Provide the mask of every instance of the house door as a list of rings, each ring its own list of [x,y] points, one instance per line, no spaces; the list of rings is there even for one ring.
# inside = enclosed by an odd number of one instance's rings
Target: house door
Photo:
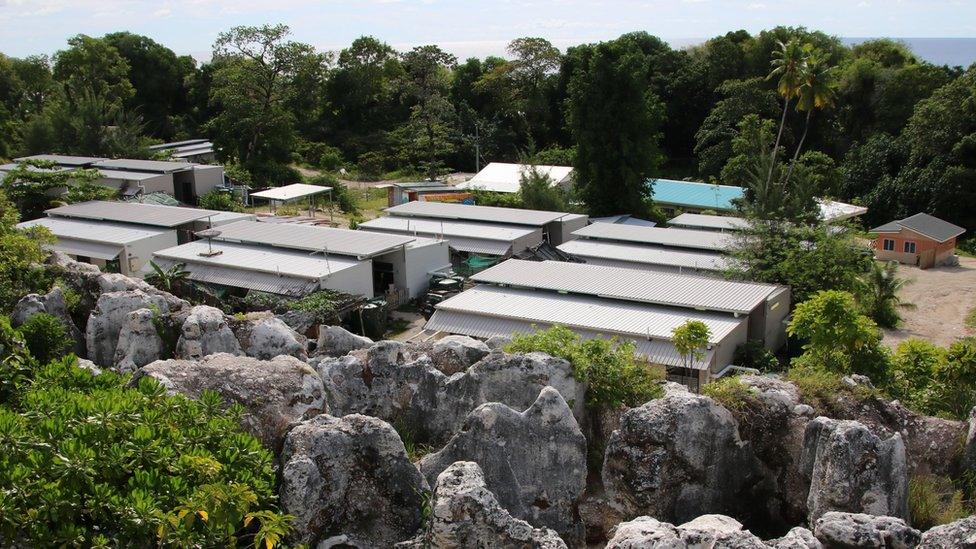
[[[934,265],[935,253],[934,249],[922,251],[919,255],[919,268],[926,269],[931,267]]]

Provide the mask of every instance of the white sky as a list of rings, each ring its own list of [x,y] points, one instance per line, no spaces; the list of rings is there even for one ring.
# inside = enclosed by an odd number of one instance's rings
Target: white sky
[[[285,23],[292,27],[294,38],[327,50],[341,48],[360,35],[371,34],[401,49],[434,42],[462,58],[503,53],[506,42],[520,36],[544,36],[561,48],[580,43],[609,39],[629,31],[643,30],[681,46],[738,28],[754,32],[781,24],[803,26],[846,37],[976,37],[976,0],[625,0],[592,2],[565,0],[239,0],[0,0],[0,52],[13,56],[53,52],[64,47],[66,38],[79,33],[98,36],[112,31],[127,30],[151,37],[179,53],[207,59],[216,33],[239,24]]]

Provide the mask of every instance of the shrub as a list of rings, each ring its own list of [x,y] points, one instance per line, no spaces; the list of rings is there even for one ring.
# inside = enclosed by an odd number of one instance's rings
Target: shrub
[[[709,383],[703,387],[702,392],[704,395],[708,396],[729,410],[735,412],[740,412],[747,408],[755,398],[754,389],[739,382],[738,376],[730,376]]]
[[[612,407],[623,405],[635,407],[662,395],[660,384],[663,377],[660,371],[653,368],[637,355],[633,343],[595,338],[584,341],[569,329],[557,325],[553,327],[530,334],[514,334],[512,342],[505,348],[509,352],[541,352],[567,360],[572,364],[574,379],[587,384],[587,404],[591,406],[606,405]]]
[[[31,355],[40,363],[46,363],[63,356],[69,352],[74,343],[68,329],[61,319],[46,313],[39,313],[32,316],[18,329]]]
[[[333,175],[329,174],[321,174],[307,180],[308,184],[331,187],[332,200],[339,210],[345,213],[352,213],[358,211],[358,206],[355,198],[352,192]]]
[[[756,340],[749,340],[745,343],[739,345],[736,349],[733,360],[737,365],[749,368],[753,368],[762,372],[766,372],[777,371],[781,369],[781,365],[773,352],[766,348],[762,341]]]
[[[802,400],[820,410],[829,410],[833,400],[842,387],[842,375],[819,367],[804,364],[800,362],[793,365],[786,374],[786,378],[796,385]]]
[[[911,478],[909,485],[909,504],[913,526],[923,531],[939,525],[946,524],[969,516],[971,512],[964,501],[964,494],[954,486],[950,479],[933,475],[922,475]]]
[[[249,543],[273,546],[288,532],[289,518],[275,511],[273,457],[254,437],[239,431],[240,406],[225,410],[218,394],[207,391],[196,402],[181,396],[167,396],[165,388],[150,378],[143,378],[134,389],[124,387],[128,378],[107,372],[97,376],[76,367],[73,358],[53,362],[37,371],[34,383],[22,385],[16,408],[7,403],[0,408],[0,485],[11,488],[0,494],[0,538],[26,546],[226,546]]]
[[[234,197],[232,193],[214,190],[198,198],[198,204],[200,208],[222,211],[235,212],[244,212],[244,206]]]

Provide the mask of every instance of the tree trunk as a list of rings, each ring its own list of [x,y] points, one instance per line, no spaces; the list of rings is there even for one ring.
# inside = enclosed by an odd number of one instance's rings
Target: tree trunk
[[[784,186],[787,184],[790,178],[808,132],[811,118],[813,111],[813,107],[811,107],[807,114],[803,133],[793,156],[784,182]]]
[[[785,97],[781,121],[771,156],[771,163],[768,172],[766,185],[769,186],[775,166],[776,159],[778,152],[778,148],[780,144],[783,131],[785,126],[785,122],[788,110],[789,99]]]

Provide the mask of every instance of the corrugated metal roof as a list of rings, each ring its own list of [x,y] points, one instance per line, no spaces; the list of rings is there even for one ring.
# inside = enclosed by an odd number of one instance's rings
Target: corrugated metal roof
[[[839,221],[848,219],[862,215],[868,211],[869,208],[821,198],[817,198],[821,219],[827,222]]]
[[[204,138],[198,138],[196,139],[192,139],[175,142],[171,142],[152,145],[148,147],[151,150],[159,150],[170,149],[202,144],[208,142],[208,140]]]
[[[609,223],[653,227],[657,225],[657,222],[642,219],[626,214],[622,214],[607,217],[593,218],[590,221],[594,223]]]
[[[101,160],[91,167],[127,170],[157,173],[170,173],[193,168],[193,163],[174,161],[163,161],[132,159],[115,159],[111,160]]]
[[[730,234],[711,231],[700,231],[685,229],[650,227],[602,223],[595,223],[573,232],[577,237],[605,240],[633,242],[679,248],[699,249],[721,251],[729,250],[734,243],[734,237]]]
[[[211,214],[204,210],[130,202],[92,201],[56,207],[45,212],[50,216],[67,217],[121,222],[142,225],[165,227],[174,227],[205,218]]]
[[[673,205],[697,208],[729,211],[734,209],[733,200],[740,199],[744,196],[744,189],[740,187],[694,182],[663,179],[649,179],[647,184],[652,185],[652,198],[654,202]]]
[[[699,228],[730,231],[743,230],[749,228],[749,224],[747,220],[741,217],[683,213],[668,221],[671,226],[690,228]]]
[[[487,222],[499,224],[507,224],[537,226],[542,226],[568,215],[564,212],[555,212],[471,205],[456,203],[413,201],[385,209],[390,215],[397,216],[423,217]]]
[[[124,245],[168,233],[168,230],[134,225],[53,217],[46,217],[20,223],[17,227],[24,228],[35,226],[43,226],[49,229],[55,237],[113,244]]]
[[[160,174],[154,173],[139,172],[123,170],[100,169],[98,170],[103,178],[114,179],[118,179],[126,181],[140,181],[154,178],[160,176]]]
[[[41,160],[54,162],[62,166],[79,167],[106,160],[105,158],[97,157],[76,156],[51,154],[40,154],[18,158],[14,159],[19,162],[27,160]]]
[[[221,266],[190,263],[183,267],[188,274],[187,278],[193,281],[266,292],[282,295],[293,296],[302,296],[319,288],[318,281],[289,276],[281,276],[274,274],[256,272]],[[161,268],[166,269],[181,262],[159,258],[157,262]]]
[[[701,276],[667,273],[659,273],[623,268],[553,261],[536,262],[510,259],[472,276],[476,282],[590,295],[622,300],[705,310],[747,314],[764,303],[769,296],[777,290],[776,286],[764,284],[729,281]]]
[[[62,237],[59,237],[55,243],[49,246],[51,249],[65,253],[69,255],[86,257],[107,260],[112,260],[119,256],[124,249],[122,245],[85,241]]]
[[[442,240],[447,243],[449,247],[457,251],[489,255],[506,255],[512,248],[512,243],[508,241],[489,240],[448,235]],[[385,234],[404,235],[410,235],[414,234],[403,230],[389,229],[381,227],[369,226],[365,227],[361,224],[359,228],[365,231]],[[441,236],[418,232],[417,234],[432,237],[421,240],[434,241],[440,240]]]
[[[259,192],[251,193],[250,196],[275,201],[286,201],[309,197],[331,191],[332,187],[297,183],[269,189]]]
[[[702,252],[696,252],[635,244],[618,243],[593,239],[577,239],[562,244],[557,247],[562,251],[589,260],[590,258],[620,261],[637,264],[659,265],[707,271],[723,271],[729,267],[729,259],[722,255]]]
[[[379,229],[400,232],[406,234],[415,234],[437,236],[443,234],[445,238],[456,237],[475,238],[481,240],[490,240],[506,242],[510,243],[515,240],[528,237],[538,232],[541,240],[541,234],[538,229],[458,221],[396,217],[381,217],[359,224],[358,227],[366,229]]]
[[[456,311],[540,323],[559,324],[569,327],[585,329],[610,335],[617,334],[641,338],[670,340],[673,329],[690,319],[701,320],[711,329],[710,343],[719,343],[744,321],[745,317],[737,319],[725,314],[685,310],[593,297],[487,286],[477,286],[437,304],[437,310]]]
[[[329,253],[333,254],[366,258],[385,253],[409,244],[416,239],[405,236],[306,225],[291,223],[268,223],[256,221],[240,221],[220,226],[218,240],[246,242],[313,252],[321,252],[327,249]]]
[[[362,261],[352,259],[348,257],[329,255],[328,259],[321,253],[311,254],[302,252],[257,246],[219,242],[213,242],[212,249],[222,253],[213,256],[199,255],[207,252],[211,249],[206,241],[196,241],[155,252],[154,257],[169,259],[181,262],[222,266],[242,271],[267,273],[316,280],[324,278],[333,273],[359,265]]]
[[[443,310],[436,310],[426,325],[425,329],[457,334],[486,339],[495,336],[510,336],[517,333],[530,334],[542,329],[550,328],[552,324],[527,322],[513,319],[498,318],[477,314]],[[619,341],[629,341],[635,344],[636,352],[655,364],[685,367],[684,359],[670,342],[658,340],[649,340],[624,336],[617,336]],[[690,368],[702,370],[708,369],[715,351],[708,350],[699,360],[692,360]],[[578,328],[573,331],[585,339],[607,338],[603,334]]]
[[[468,181],[458,184],[457,188],[470,189],[481,189],[494,192],[515,193],[520,189],[522,175],[528,172],[531,168],[535,168],[540,173],[548,177],[553,186],[568,181],[574,169],[568,166],[532,165],[492,162],[486,166]]]

